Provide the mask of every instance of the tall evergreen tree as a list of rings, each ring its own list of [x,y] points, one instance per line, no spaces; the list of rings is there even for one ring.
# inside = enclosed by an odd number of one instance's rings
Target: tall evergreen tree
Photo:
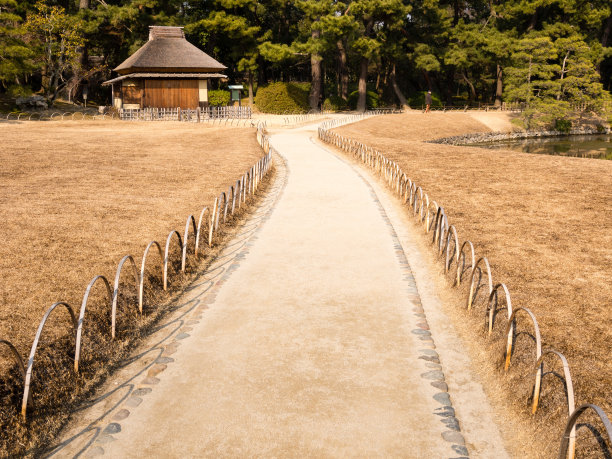
[[[500,105],[503,100],[555,106],[585,104],[594,107],[607,96],[603,89],[612,87],[612,6],[608,0],[410,0],[222,0],[46,0],[37,7],[36,0],[0,0],[0,90],[27,82],[36,92],[42,88],[51,98],[68,93],[70,88],[99,68],[89,69],[89,61],[102,61],[108,72],[147,41],[149,25],[184,25],[189,40],[228,66],[229,78],[247,82],[251,103],[256,86],[271,80],[311,80],[310,106],[315,109],[328,95],[348,100],[349,86],[358,88],[358,110],[366,109],[366,92],[374,83],[379,97],[386,103],[408,104],[407,98],[426,88],[436,91],[449,103],[485,102]],[[78,41],[76,59],[71,48]],[[58,11],[63,13],[62,21],[56,20]],[[41,15],[40,5],[48,9]]]
[[[7,89],[12,84],[17,88],[25,83],[24,78],[25,76],[36,69],[36,65],[34,61],[34,54],[25,42],[25,30],[22,23],[22,18],[14,12],[17,7],[17,2],[14,0],[0,0],[0,84]]]
[[[407,52],[410,66],[414,69],[413,76],[419,86],[418,82],[424,79],[427,90],[433,90],[432,75],[442,71],[444,55],[450,41],[450,34],[452,27],[452,21],[451,10],[438,2],[429,0],[420,0],[412,3],[412,9],[406,25],[406,30],[408,35],[407,44]],[[450,81],[446,86],[447,97],[449,101],[452,94]],[[454,79],[454,70],[450,68],[448,81]]]
[[[329,46],[329,42],[324,31],[324,21],[327,16],[335,14],[337,10],[334,0],[300,0],[297,5],[304,14],[301,26],[302,30],[302,34],[305,41],[301,42],[298,40],[292,44],[296,52],[302,52],[310,56],[311,78],[311,88],[309,98],[309,103],[311,110],[318,110],[321,102],[322,94],[322,66],[323,54]]]
[[[346,102],[348,98],[349,80],[349,63],[348,58],[349,48],[349,44],[354,41],[359,27],[354,17],[350,14],[350,2],[334,2],[334,7],[330,13],[321,18],[321,25],[324,36],[328,43],[327,49],[334,56],[337,62],[336,71],[336,77],[337,95]]]
[[[55,6],[50,7],[40,1],[36,6],[36,13],[29,13],[25,26],[29,39],[29,43],[42,64],[42,80],[43,88],[48,99],[53,100],[57,97],[59,92],[66,84],[71,75],[80,71],[80,49],[84,44],[81,23],[75,16],[68,15],[63,8]]]
[[[410,11],[410,7],[400,0],[356,0],[351,3],[350,13],[355,17],[360,29],[360,36],[352,43],[352,47],[360,58],[358,86],[359,95],[356,109],[363,112],[366,108],[366,99],[368,72],[370,61],[379,56],[381,48],[384,44],[385,32],[394,31],[401,28]]]
[[[259,2],[252,0],[243,0],[239,2],[228,0],[216,0],[215,9],[211,10],[203,19],[190,23],[187,27],[187,32],[191,35],[197,37],[197,41],[204,47],[211,42],[210,37],[215,35],[216,39],[212,41],[215,47],[223,47],[215,50],[215,54],[224,54],[223,61],[229,58],[232,64],[236,66],[235,70],[246,75],[250,105],[253,105],[254,81],[254,76],[258,68],[258,58],[260,54],[258,48],[261,31],[261,17],[265,15],[265,7]],[[225,39],[225,43],[221,43],[220,37]]]

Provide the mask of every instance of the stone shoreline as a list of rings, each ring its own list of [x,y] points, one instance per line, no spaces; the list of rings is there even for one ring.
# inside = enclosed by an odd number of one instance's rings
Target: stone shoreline
[[[608,128],[601,132],[596,129],[574,129],[567,133],[559,131],[533,131],[511,132],[496,132],[468,134],[448,137],[427,141],[427,143],[454,145],[462,145],[480,143],[486,143],[499,141],[551,137],[581,135],[610,134],[612,130]]]

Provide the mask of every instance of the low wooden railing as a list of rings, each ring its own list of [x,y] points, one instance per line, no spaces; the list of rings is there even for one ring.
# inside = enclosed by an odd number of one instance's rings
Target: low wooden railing
[[[173,121],[196,122],[204,122],[215,119],[251,119],[252,115],[252,111],[250,107],[234,106],[221,106],[217,107],[211,107],[191,109],[171,108],[155,108],[133,109],[119,109],[119,119],[133,121]]]

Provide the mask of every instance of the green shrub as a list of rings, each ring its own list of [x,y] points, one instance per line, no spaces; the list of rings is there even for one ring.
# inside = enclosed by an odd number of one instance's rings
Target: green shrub
[[[11,85],[8,89],[7,93],[10,97],[15,98],[24,97],[28,97],[32,95],[32,91],[30,87],[22,85]]]
[[[366,109],[374,109],[379,107],[379,97],[377,93],[373,91],[369,90],[366,93]],[[359,95],[359,90],[350,93],[348,99],[348,104],[351,109],[356,109],[358,101]]]
[[[540,100],[535,100],[530,103],[528,108],[523,111],[521,116],[524,120],[525,126],[527,130],[557,130],[563,132],[569,132],[572,123],[571,118],[575,116],[568,101],[558,101],[555,99],[544,99]]]
[[[565,119],[556,119],[554,123],[554,130],[565,133],[569,133],[571,130],[572,124],[571,120]]]
[[[512,118],[510,121],[510,122],[513,126],[519,130],[526,130],[525,120],[522,118]],[[515,130],[517,129],[512,129]]]
[[[343,99],[339,96],[331,96],[327,97],[323,103],[323,110],[339,111],[348,109],[348,102]]]
[[[310,109],[308,100],[310,89],[310,83],[280,82],[276,82],[263,87],[258,88],[255,99],[255,103],[260,111],[266,113],[278,114],[295,113],[307,113]]]
[[[425,107],[425,97],[428,91],[420,91],[408,99],[408,103],[411,108],[416,109],[420,109]],[[432,92],[432,107],[442,107],[443,103],[438,94]]]
[[[226,106],[230,104],[230,92],[225,90],[208,90],[208,100],[210,106]]]

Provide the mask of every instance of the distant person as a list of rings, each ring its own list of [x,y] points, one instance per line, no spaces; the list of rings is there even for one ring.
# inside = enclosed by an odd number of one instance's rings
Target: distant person
[[[432,95],[431,90],[429,90],[426,95],[425,98],[426,108],[425,112],[428,113],[430,112],[430,108],[432,103]]]

